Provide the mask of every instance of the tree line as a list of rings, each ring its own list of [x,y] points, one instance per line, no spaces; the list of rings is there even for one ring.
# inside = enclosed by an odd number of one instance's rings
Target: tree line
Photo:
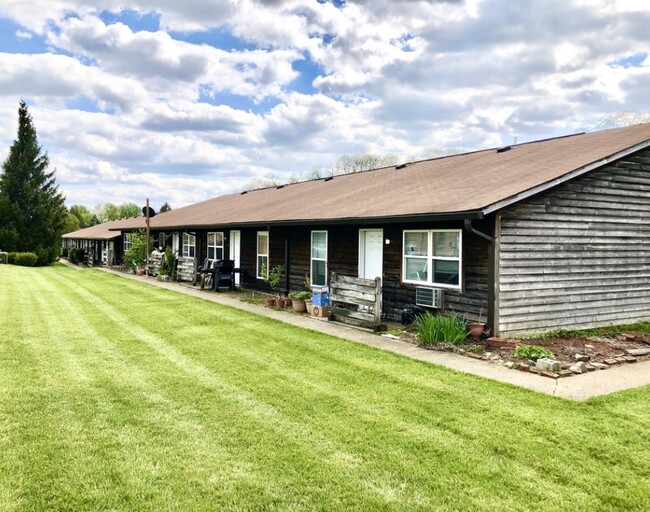
[[[33,121],[25,102],[21,100],[18,111],[18,127],[17,136],[10,148],[8,156],[2,165],[0,176],[0,252],[33,253],[36,257],[36,265],[48,265],[55,261],[60,253],[62,234],[111,220],[142,215],[140,206],[134,203],[97,205],[92,212],[84,205],[73,205],[68,209],[65,205],[65,197],[58,189],[55,178],[56,169],[48,172],[49,157],[39,144]],[[162,212],[171,210],[171,206],[167,202],[159,209]]]

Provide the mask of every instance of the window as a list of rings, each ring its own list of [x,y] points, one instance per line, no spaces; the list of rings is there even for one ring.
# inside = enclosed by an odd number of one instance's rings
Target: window
[[[124,237],[123,249],[125,253],[131,248],[131,233],[126,233],[125,232]]]
[[[185,257],[191,257],[191,258],[195,257],[195,236],[191,234],[187,233],[183,233],[183,237],[182,256]]]
[[[327,231],[312,231],[311,238],[311,284],[315,286],[325,286],[327,282]]]
[[[460,289],[462,281],[462,268],[461,264],[462,244],[462,230],[412,230],[404,231],[403,258],[403,281],[413,283]]]
[[[213,260],[222,260],[224,253],[224,234],[221,232],[209,232],[207,236],[208,241],[207,258]]]
[[[158,245],[161,251],[164,251],[166,237],[164,232],[160,232],[158,235]]]
[[[269,247],[269,235],[267,231],[262,231],[257,233],[257,278],[262,279],[268,277],[268,269]],[[267,275],[263,276],[262,273],[263,268],[265,269]]]

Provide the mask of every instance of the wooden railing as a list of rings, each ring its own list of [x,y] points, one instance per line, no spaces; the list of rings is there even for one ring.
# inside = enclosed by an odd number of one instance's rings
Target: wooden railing
[[[382,289],[381,278],[368,279],[344,276],[332,272],[330,283],[330,298],[332,319],[349,324],[372,329],[378,331],[381,327],[381,301]]]

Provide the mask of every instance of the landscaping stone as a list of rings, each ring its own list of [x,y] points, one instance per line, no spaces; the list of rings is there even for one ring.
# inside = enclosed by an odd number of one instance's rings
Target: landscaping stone
[[[537,360],[535,367],[542,371],[556,372],[560,370],[561,366],[560,362],[549,358],[541,358]]]
[[[582,374],[587,372],[586,362],[580,361],[573,365],[569,368],[570,371],[576,374]]]
[[[607,364],[596,362],[592,362],[591,365],[592,366],[596,369],[602,370],[610,368],[609,367],[609,365]]]
[[[529,371],[530,373],[539,374],[541,373],[541,370],[534,366],[530,366],[529,369]]]
[[[509,362],[506,362],[502,365],[504,366],[511,369],[515,367],[515,363],[511,361],[507,361]]]
[[[628,349],[627,348],[626,353],[631,356],[640,356],[649,355],[650,353],[650,349]]]
[[[512,348],[512,349],[516,348],[517,344],[514,340],[508,340],[496,337],[492,337],[487,339],[487,345],[491,348]]]
[[[469,352],[467,352],[466,355],[471,358],[479,360],[482,360],[483,358],[483,356],[482,355]]]
[[[594,364],[587,363],[586,366],[586,368],[588,372],[592,372],[596,370],[596,367],[592,365]]]
[[[559,375],[561,377],[566,377],[574,375],[572,374],[574,373],[568,370],[560,370]]]
[[[615,358],[620,364],[628,362],[627,361],[625,357],[626,356],[616,356]]]
[[[525,363],[519,363],[516,368],[522,371],[528,372],[531,366]]]
[[[545,371],[541,371],[543,372],[540,372],[540,375],[551,378],[557,379],[559,376],[559,374],[554,372]]]
[[[607,358],[609,359],[605,359],[604,362],[609,365],[616,365],[620,363],[614,358]]]
[[[626,356],[625,359],[627,363],[636,363],[637,361],[638,360],[634,357],[630,356]]]
[[[575,360],[580,362],[581,361],[585,362],[590,360],[591,359],[589,355],[581,354],[575,354],[574,357]]]

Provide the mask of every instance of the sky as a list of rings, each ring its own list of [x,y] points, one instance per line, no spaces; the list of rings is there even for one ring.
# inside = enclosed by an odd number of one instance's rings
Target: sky
[[[251,181],[273,175],[281,180],[308,174],[314,167],[331,168],[342,155],[392,154],[407,162],[454,148],[473,150],[574,133],[595,127],[605,118],[621,112],[650,113],[650,2],[644,0],[142,0],[0,0],[0,160],[4,161],[16,135],[19,100],[27,102],[42,147],[69,206],[132,202],[144,205],[147,196],[154,208],[167,201],[175,208],[246,188]]]

